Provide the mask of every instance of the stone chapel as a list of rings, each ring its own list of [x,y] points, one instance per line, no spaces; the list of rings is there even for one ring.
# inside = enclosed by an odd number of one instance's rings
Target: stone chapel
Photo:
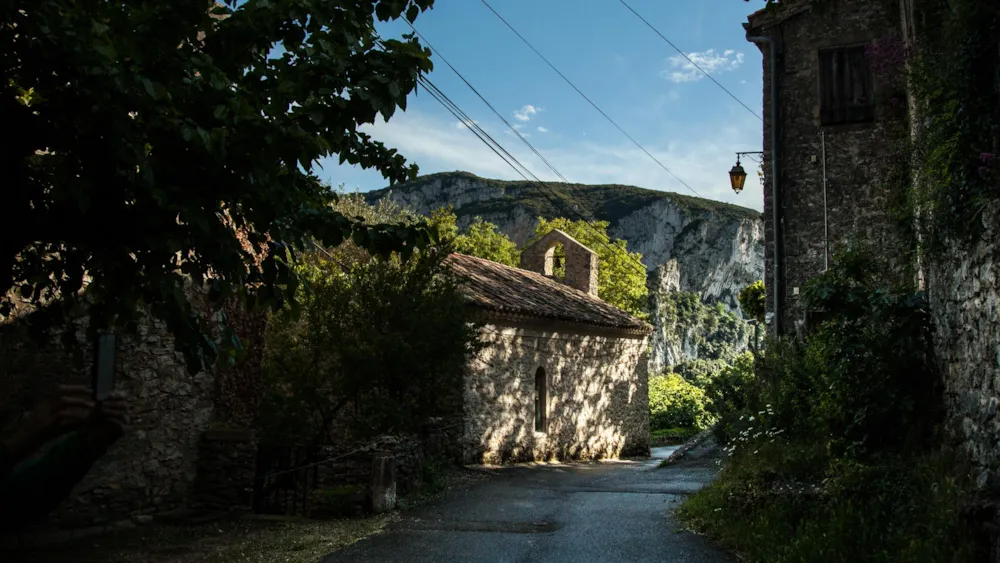
[[[650,448],[647,359],[650,325],[597,297],[598,255],[562,231],[555,230],[523,250],[520,269],[457,253],[447,258],[453,271],[464,281],[465,293],[481,327],[481,338],[489,345],[470,362],[464,385],[464,421],[460,444],[464,463],[488,463],[611,458],[648,455]],[[556,248],[561,246],[565,257],[565,278],[555,277]]]

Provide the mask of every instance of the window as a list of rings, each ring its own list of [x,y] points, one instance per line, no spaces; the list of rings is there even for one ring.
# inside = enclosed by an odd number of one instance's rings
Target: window
[[[873,82],[863,46],[854,46],[820,50],[819,54],[820,66],[820,87],[821,125],[829,125],[868,122],[874,120]]]
[[[540,367],[536,370],[535,379],[535,432],[546,432],[547,420],[547,387],[546,376],[544,368]]]

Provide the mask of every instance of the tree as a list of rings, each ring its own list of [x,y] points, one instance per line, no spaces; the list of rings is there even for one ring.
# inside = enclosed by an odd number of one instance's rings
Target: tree
[[[264,403],[262,428],[280,433],[280,439],[324,444],[335,435],[348,439],[366,438],[383,433],[414,429],[431,417],[453,415],[461,412],[461,381],[469,357],[481,347],[476,326],[471,324],[458,282],[443,261],[450,251],[445,245],[418,252],[405,263],[396,256],[384,260],[364,255],[347,243],[339,248],[310,253],[296,266],[312,290],[305,296],[299,317],[288,314],[273,315],[267,334],[264,377],[267,399]],[[371,206],[362,216],[386,218],[383,213],[406,213],[391,207],[379,209]],[[356,200],[339,208],[365,204]]]
[[[564,218],[557,218],[550,220],[540,218],[533,237],[528,245],[555,229],[562,230],[598,254],[599,258],[598,279],[598,289],[601,299],[635,315],[646,318],[648,289],[646,284],[647,274],[642,262],[642,254],[628,251],[626,241],[619,239],[612,241],[607,233],[609,223],[605,221],[574,221]],[[560,249],[557,253],[557,258],[564,258]]]
[[[193,369],[213,359],[216,348],[207,335],[206,314],[193,308],[182,289],[185,279],[208,286],[214,304],[237,297],[249,306],[277,308],[297,300],[296,252],[318,239],[330,247],[348,238],[381,255],[400,250],[406,254],[429,243],[426,231],[414,225],[364,225],[329,208],[333,195],[313,173],[314,164],[327,157],[377,170],[392,184],[415,177],[418,169],[393,150],[358,129],[403,108],[420,75],[431,70],[430,53],[412,36],[383,40],[374,33],[374,20],[416,19],[434,0],[361,0],[354,2],[231,0],[212,6],[203,0],[167,2],[71,2],[67,0],[12,0],[0,6],[0,120],[10,132],[0,142],[0,169],[4,170],[6,220],[0,223],[0,317],[10,317],[15,305],[13,291],[36,307],[58,298],[65,313],[86,283],[92,331],[109,324],[128,325],[144,307],[166,321]]]
[[[482,258],[513,267],[518,267],[520,262],[520,254],[515,243],[509,239],[506,235],[498,230],[498,226],[479,217],[475,217],[470,225],[461,233],[457,226],[457,218],[451,205],[433,211],[429,219],[430,226],[442,240],[450,240],[455,251],[461,253]]]
[[[518,267],[520,263],[520,253],[515,243],[508,238],[504,233],[498,231],[497,225],[485,221],[477,216],[463,234],[455,238],[455,250],[462,253],[494,261],[512,267]]]
[[[758,280],[753,283],[745,287],[740,293],[738,297],[741,309],[746,317],[755,319],[759,322],[764,323],[766,307],[766,300],[765,287],[762,280]]]

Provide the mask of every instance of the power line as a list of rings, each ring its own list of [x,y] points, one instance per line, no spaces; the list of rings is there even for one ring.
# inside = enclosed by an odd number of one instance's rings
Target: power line
[[[461,73],[436,49],[416,29],[412,24],[407,21],[408,25],[449,68],[463,81],[516,136],[537,156],[541,159],[544,164],[559,178],[564,182],[569,183],[567,179],[529,142],[521,134],[500,112],[496,110],[476,88],[470,84]]]
[[[505,149],[442,92],[425,77],[421,76],[421,81],[425,86],[430,85],[428,90],[437,93],[432,95],[470,129],[482,140],[488,139],[493,143],[487,143],[494,152],[503,152],[511,161],[501,157],[519,173],[526,181],[530,181],[524,172],[531,176],[538,185],[551,193],[553,197],[546,196],[555,206],[560,204],[559,198],[553,189],[540,179]],[[419,32],[413,25],[407,22],[410,27],[418,37],[425,42],[428,46],[491,110],[516,135],[552,170],[554,174],[565,182],[569,182],[530,142],[525,139],[489,101],[436,49]],[[620,252],[620,249],[603,240],[607,235],[603,235],[589,223],[594,219],[587,219],[575,210],[570,212],[598,237],[599,242],[613,252]],[[625,251],[624,257],[633,261],[645,271],[645,265],[635,259]],[[562,211],[568,211],[564,206]]]
[[[526,181],[536,183],[542,193],[553,205],[561,208],[563,212],[582,221],[585,227],[592,230],[601,244],[614,253],[622,252],[620,248],[609,244],[610,238],[598,231],[590,225],[589,220],[574,210],[569,210],[563,205],[555,191],[522,164],[488,133],[484,130],[426,77],[420,76],[420,82],[432,96],[488,146],[520,175]],[[625,251],[624,255],[626,259],[632,261],[636,266],[645,271],[645,266]],[[609,240],[605,241],[606,236]]]
[[[738,103],[757,118],[763,121],[762,117],[744,103],[700,66],[696,63],[685,53],[659,31],[654,26],[623,0],[618,1],[623,5],[658,35],[690,63],[724,91]]]
[[[551,68],[571,87],[579,94],[606,119],[623,134],[634,144],[655,162],[668,173],[697,196],[702,197],[695,189],[681,179],[620,126],[605,112],[598,106],[543,55],[524,37],[491,6],[486,0],[481,0],[484,5],[498,18]]]

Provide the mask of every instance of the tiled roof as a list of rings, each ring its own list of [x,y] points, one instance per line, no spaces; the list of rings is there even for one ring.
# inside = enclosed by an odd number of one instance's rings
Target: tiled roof
[[[456,253],[449,256],[446,263],[463,282],[464,291],[473,306],[493,312],[521,316],[555,320],[633,332],[648,333],[652,328],[649,324],[620,309],[584,292],[560,283],[538,273],[508,266],[476,257]]]

